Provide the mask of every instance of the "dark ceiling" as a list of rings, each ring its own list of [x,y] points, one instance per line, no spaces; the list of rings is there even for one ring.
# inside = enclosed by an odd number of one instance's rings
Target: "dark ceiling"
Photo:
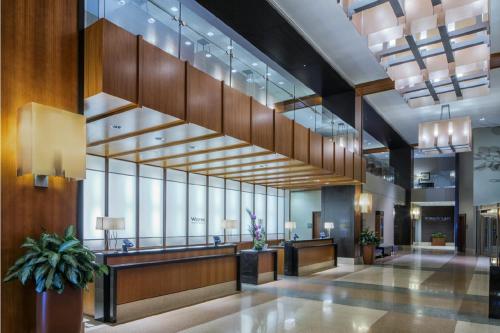
[[[315,92],[323,96],[327,96],[352,90],[352,88],[307,42],[266,0],[195,0],[220,19],[253,45]]]

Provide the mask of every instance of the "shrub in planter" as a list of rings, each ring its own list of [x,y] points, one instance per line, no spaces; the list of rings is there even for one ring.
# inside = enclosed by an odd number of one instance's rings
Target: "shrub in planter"
[[[375,251],[375,247],[380,244],[380,239],[376,236],[375,232],[367,229],[363,229],[360,235],[360,245],[362,246],[363,254],[363,260],[364,264],[369,265],[373,264],[374,260]]]
[[[446,242],[446,236],[444,233],[440,232],[436,232],[431,234],[431,245],[434,246],[445,246]]]
[[[7,273],[4,282],[17,279],[25,286],[29,281],[33,281],[37,295],[37,332],[79,332],[81,327],[83,313],[82,304],[82,289],[86,287],[88,283],[93,282],[95,276],[101,276],[108,273],[108,267],[95,262],[96,256],[76,238],[74,226],[69,226],[65,231],[64,236],[43,232],[38,240],[27,237],[21,247],[26,249],[25,254],[17,260]]]

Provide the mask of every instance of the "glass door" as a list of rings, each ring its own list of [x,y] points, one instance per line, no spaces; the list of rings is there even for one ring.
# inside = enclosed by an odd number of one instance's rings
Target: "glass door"
[[[480,218],[480,254],[483,255],[493,257],[497,257],[499,253],[500,245],[500,241],[499,237],[498,232],[500,228],[499,213],[499,209],[498,204],[494,206],[481,206],[479,220]]]

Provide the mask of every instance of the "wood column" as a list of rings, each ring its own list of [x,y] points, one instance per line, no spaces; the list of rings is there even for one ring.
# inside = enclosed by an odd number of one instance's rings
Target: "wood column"
[[[361,255],[360,250],[359,240],[362,227],[362,215],[358,204],[360,195],[362,192],[362,185],[355,185],[355,198],[354,221],[354,257],[356,258]],[[357,136],[358,144],[358,151],[361,156],[363,155],[363,98],[361,94],[356,93],[355,98],[355,128],[358,134]]]
[[[23,252],[19,247],[26,236],[38,237],[43,228],[50,232],[62,233],[67,225],[76,224],[77,208],[77,182],[67,181],[59,177],[50,177],[48,189],[37,189],[32,186],[32,176],[16,177],[16,164],[17,108],[29,102],[36,102],[76,112],[78,108],[78,0],[17,0],[1,2],[1,175],[1,272],[4,277],[6,271]],[[1,285],[1,332],[17,333],[35,332],[35,294],[33,285],[22,287],[18,281]]]

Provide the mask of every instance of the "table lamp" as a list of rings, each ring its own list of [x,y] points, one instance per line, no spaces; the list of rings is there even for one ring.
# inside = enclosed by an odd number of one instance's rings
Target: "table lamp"
[[[324,223],[324,227],[327,231],[328,229],[328,237],[331,238],[331,230],[334,229],[334,222],[326,222]]]
[[[296,227],[296,222],[291,221],[287,221],[286,223],[285,221],[285,229],[288,229],[289,240],[291,240],[291,233],[292,229],[295,229]]]
[[[104,235],[105,251],[109,251],[109,231],[118,230],[125,230],[125,219],[120,217],[121,218],[107,217],[96,217],[96,230],[104,230]],[[116,248],[116,243],[117,235],[115,235],[115,250]]]
[[[227,219],[222,221],[222,227],[224,230],[224,243],[226,243],[226,231],[228,230],[237,229],[238,222],[237,220],[233,220]]]

